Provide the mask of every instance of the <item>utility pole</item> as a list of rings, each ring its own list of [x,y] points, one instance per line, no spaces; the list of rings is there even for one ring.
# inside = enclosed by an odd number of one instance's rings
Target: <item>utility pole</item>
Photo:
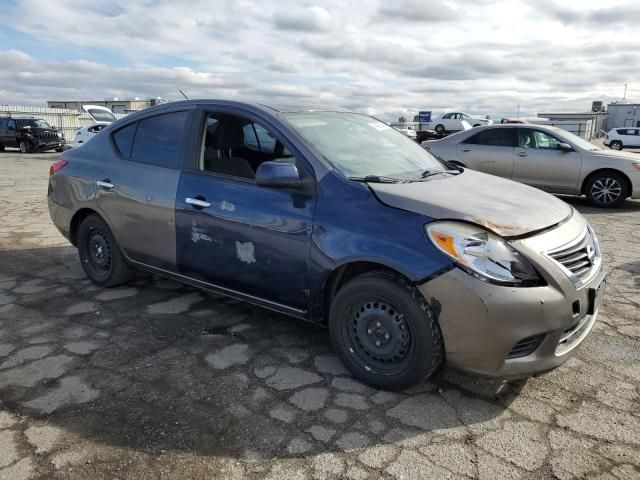
[[[623,98],[623,102],[627,101],[626,100],[626,98],[628,82],[625,82],[624,93]]]

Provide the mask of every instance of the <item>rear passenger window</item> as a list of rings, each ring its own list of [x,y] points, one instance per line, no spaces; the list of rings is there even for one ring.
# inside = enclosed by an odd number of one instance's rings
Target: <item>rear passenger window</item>
[[[177,112],[154,116],[139,121],[131,153],[131,160],[142,163],[171,168],[176,168],[178,164],[181,142],[186,123],[188,112]]]
[[[516,129],[512,128],[497,128],[493,129],[482,130],[468,139],[463,142],[469,144],[496,146],[516,147],[515,134]]]
[[[132,146],[137,126],[137,122],[135,122],[118,130],[113,134],[113,138],[120,153],[124,157],[128,159],[130,156]]]

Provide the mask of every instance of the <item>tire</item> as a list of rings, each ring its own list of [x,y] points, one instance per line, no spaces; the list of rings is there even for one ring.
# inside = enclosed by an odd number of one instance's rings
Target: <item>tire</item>
[[[4,145],[0,144],[0,151],[4,151],[5,149]]]
[[[113,235],[104,220],[98,214],[91,214],[84,219],[79,227],[77,243],[80,260],[86,275],[94,284],[105,287],[113,287],[127,282],[131,275],[131,267],[127,264]]]
[[[621,141],[617,141],[617,140],[615,141],[611,141],[609,147],[610,149],[619,151],[623,149],[623,145]]]
[[[62,153],[64,150],[64,148],[57,148],[54,150],[58,153]]]
[[[31,147],[29,143],[25,141],[21,140],[19,143],[19,149],[22,154],[30,153],[31,149]]]
[[[476,127],[478,127],[483,125],[479,123],[475,123],[477,124],[473,125],[474,129]]]
[[[444,352],[443,340],[435,317],[429,306],[419,292],[402,278],[389,272],[376,271],[360,275],[350,280],[339,290],[330,307],[329,327],[332,344],[344,364],[355,378],[377,388],[392,390],[404,389],[418,384],[433,374],[443,362]]]
[[[597,173],[589,178],[585,186],[585,192],[587,199],[591,205],[602,208],[613,208],[618,206],[623,203],[630,194],[627,180],[622,174],[612,171],[606,171]]]
[[[445,132],[445,129],[443,125],[441,124],[437,124],[435,128],[436,134],[437,132],[440,136],[441,135]]]

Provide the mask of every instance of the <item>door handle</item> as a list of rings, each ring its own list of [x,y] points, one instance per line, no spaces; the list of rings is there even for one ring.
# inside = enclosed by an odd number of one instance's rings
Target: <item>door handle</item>
[[[114,188],[114,184],[108,179],[106,179],[102,180],[96,181],[96,185],[107,190]]]
[[[471,148],[467,147],[465,147],[460,150],[463,152],[467,152],[471,151]]]
[[[193,198],[189,197],[185,199],[186,203],[191,205],[195,208],[207,208],[211,206],[210,202],[208,202],[205,200],[197,198]]]
[[[523,157],[529,156],[528,155],[528,153],[527,153],[523,151],[522,151],[518,153],[518,156]]]

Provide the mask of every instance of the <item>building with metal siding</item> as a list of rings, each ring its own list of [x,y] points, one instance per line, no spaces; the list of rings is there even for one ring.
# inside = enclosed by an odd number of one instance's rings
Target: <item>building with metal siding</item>
[[[640,104],[635,103],[609,103],[607,109],[609,115],[608,124],[608,129],[624,127],[640,127]]]
[[[103,100],[73,100],[47,101],[48,108],[55,108],[77,110],[81,111],[82,105],[96,105],[109,108],[115,114],[124,114],[134,112],[148,107],[167,102],[167,100],[160,97],[148,99],[141,99],[137,98],[131,99],[120,99],[116,97],[115,98]]]

